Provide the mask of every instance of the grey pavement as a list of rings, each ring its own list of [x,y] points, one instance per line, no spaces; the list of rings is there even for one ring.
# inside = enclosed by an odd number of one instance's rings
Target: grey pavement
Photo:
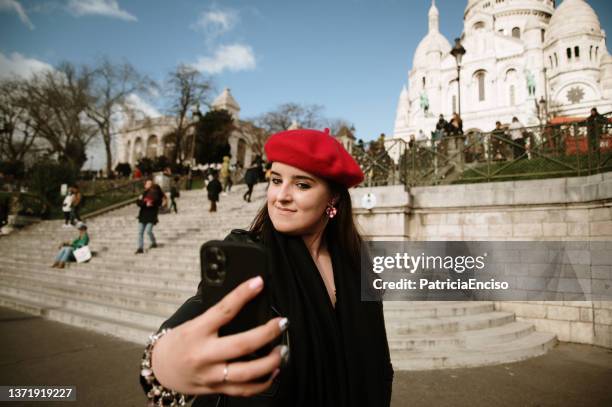
[[[562,407],[567,406],[612,406],[612,350],[585,345],[562,343],[545,355],[522,362],[487,367],[417,372],[395,372],[392,407],[409,406],[496,406]],[[77,402],[36,402],[26,403],[8,402],[0,404],[14,406],[144,406],[144,397],[138,383],[138,366],[144,344],[138,345],[0,307],[0,385],[74,385],[77,389]]]

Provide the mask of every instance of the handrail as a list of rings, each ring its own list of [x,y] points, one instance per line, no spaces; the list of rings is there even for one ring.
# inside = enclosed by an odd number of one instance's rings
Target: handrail
[[[586,119],[567,123],[526,126],[519,129],[525,144],[520,140],[512,140],[508,128],[489,132],[471,132],[455,136],[446,136],[439,140],[428,139],[408,142],[402,139],[381,139],[353,146],[352,153],[365,175],[363,186],[403,184],[407,187],[419,185],[432,185],[454,183],[487,182],[499,180],[545,178],[563,176],[577,176],[612,171],[612,112],[602,115],[605,119],[598,123],[591,122]]]

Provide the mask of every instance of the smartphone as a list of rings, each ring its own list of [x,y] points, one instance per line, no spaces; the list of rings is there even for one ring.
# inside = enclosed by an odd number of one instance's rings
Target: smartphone
[[[268,267],[268,255],[264,249],[255,245],[241,242],[221,241],[212,240],[202,245],[200,251],[202,282],[201,294],[204,303],[215,304],[231,291],[246,280],[260,275],[264,281],[264,290],[258,295],[247,303],[231,321],[220,329],[219,336],[224,336],[243,332],[266,323],[275,316],[269,300],[267,287],[269,282]],[[252,354],[239,360],[249,360],[267,355],[277,343],[272,343],[261,348]]]

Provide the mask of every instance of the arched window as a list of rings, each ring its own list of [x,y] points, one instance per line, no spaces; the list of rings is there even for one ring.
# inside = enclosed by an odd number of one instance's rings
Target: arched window
[[[139,136],[135,141],[134,143],[133,156],[132,162],[135,163],[143,156],[143,142],[142,140]]]
[[[476,22],[473,26],[473,30],[476,31],[481,30],[485,28],[485,26],[484,22],[480,21],[478,22]]]
[[[238,140],[237,151],[237,163],[241,163],[239,164],[244,165],[247,163],[245,162],[246,154],[247,144],[245,140],[241,139]]]
[[[457,97],[458,96],[454,95],[452,97],[452,111],[453,113],[457,113]]]
[[[485,78],[486,80],[486,75],[485,71],[478,71],[475,75],[475,79],[477,80],[478,86],[478,101],[484,101],[486,98],[485,87],[486,83]]]
[[[580,58],[580,48],[577,46],[575,46],[574,49],[574,54],[575,58]]]
[[[128,140],[125,152],[124,153],[124,157],[123,162],[129,162],[130,153],[131,147],[131,140]]]
[[[509,89],[510,104],[511,106],[515,106],[516,104],[516,96],[515,85],[511,85]]]
[[[598,53],[599,47],[596,47],[595,52],[595,58],[597,61],[598,57]]]
[[[593,47],[591,44],[589,52],[589,59],[592,60],[593,58]]]
[[[549,56],[550,64],[551,69],[554,67],[553,62],[552,56]]]
[[[571,60],[572,56],[572,52],[571,48],[567,48],[566,51],[568,61]]]
[[[157,155],[158,143],[158,139],[156,135],[150,135],[148,139],[147,138],[146,153],[146,157],[149,158],[153,159],[158,156]]]
[[[168,159],[172,159],[175,149],[175,141],[176,137],[175,134],[171,133],[165,135],[162,140],[163,151],[163,155],[167,157]]]
[[[555,62],[555,66],[558,67],[558,58],[557,53],[554,53]]]
[[[512,30],[512,37],[515,38],[520,39],[521,37],[521,31],[519,27],[514,27]]]
[[[541,29],[541,43],[544,43],[545,41],[545,37],[546,31],[545,29]]]
[[[422,83],[424,89],[426,85],[426,77],[422,77]]]

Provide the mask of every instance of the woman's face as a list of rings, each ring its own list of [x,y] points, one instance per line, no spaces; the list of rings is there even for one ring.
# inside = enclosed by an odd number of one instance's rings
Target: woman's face
[[[332,200],[332,194],[327,182],[316,176],[286,164],[275,162],[271,168],[271,177],[267,195],[267,208],[274,227],[278,232],[294,235],[304,235],[318,231],[326,222],[325,208]]]

